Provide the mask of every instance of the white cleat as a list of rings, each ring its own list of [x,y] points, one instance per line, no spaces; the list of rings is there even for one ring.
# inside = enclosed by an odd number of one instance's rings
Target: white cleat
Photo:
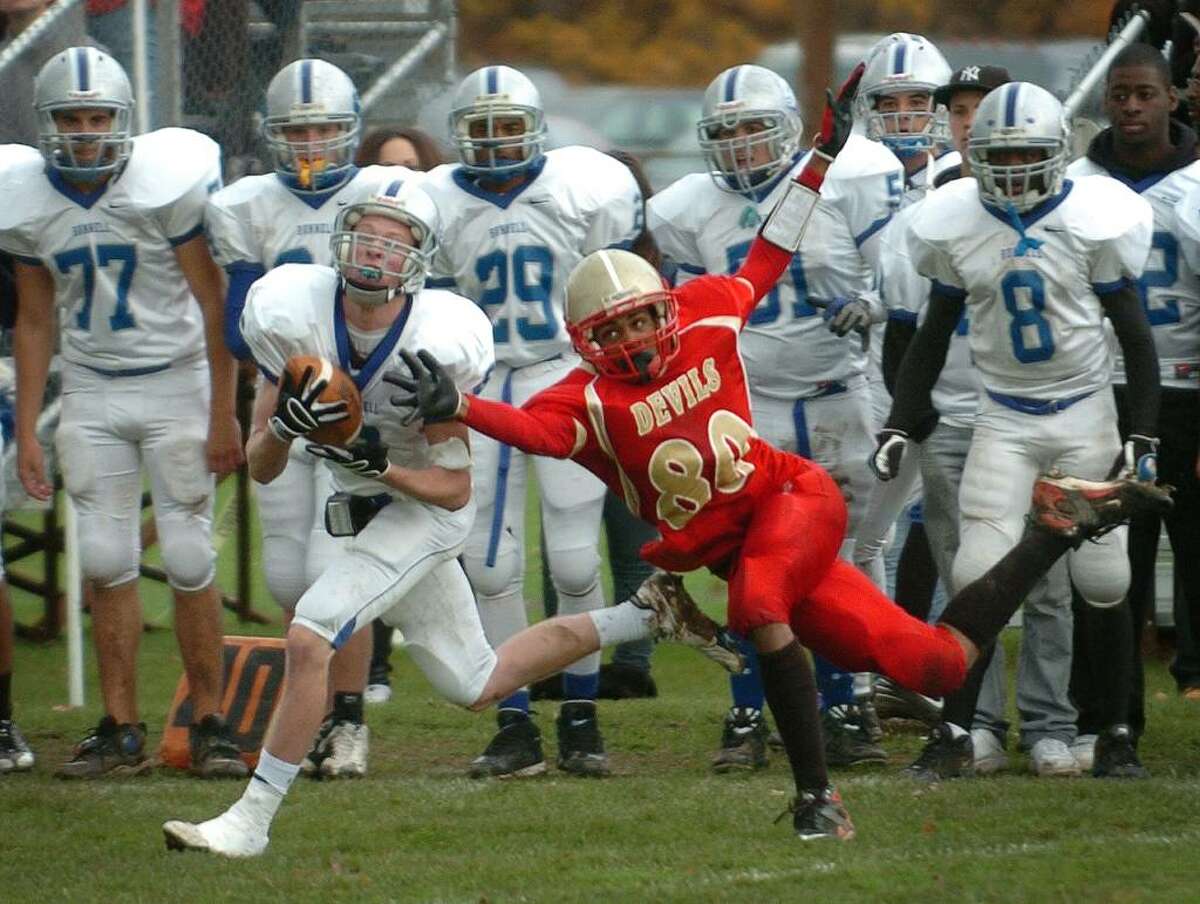
[[[1096,743],[1098,738],[1097,734],[1083,734],[1077,736],[1070,746],[1070,750],[1079,765],[1081,770],[1085,772],[1091,772],[1094,763]]]
[[[239,814],[235,806],[219,816],[198,824],[175,820],[164,823],[163,830],[167,849],[180,851],[193,850],[209,852],[232,858],[243,858],[259,856],[266,850],[269,840],[268,833],[254,825]]]
[[[1008,756],[1000,739],[991,730],[984,728],[977,728],[970,731],[973,747],[973,762],[976,775],[989,775],[1006,769],[1008,765]]]
[[[1080,765],[1066,743],[1054,738],[1042,738],[1034,744],[1030,752],[1030,764],[1033,771],[1039,776],[1045,777],[1060,776],[1078,776],[1082,773]]]
[[[369,746],[369,730],[366,725],[345,721],[334,723],[326,740],[326,755],[318,767],[323,778],[351,778],[364,777],[367,772],[367,762]]]

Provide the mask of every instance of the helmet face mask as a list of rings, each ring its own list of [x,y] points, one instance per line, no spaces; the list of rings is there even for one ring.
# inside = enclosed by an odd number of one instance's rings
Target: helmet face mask
[[[336,218],[330,244],[333,265],[356,302],[368,306],[386,303],[402,291],[411,295],[422,288],[438,244],[436,234],[436,212],[430,199],[419,191],[395,183],[389,191],[342,209]]]
[[[944,106],[934,103],[934,91],[949,81],[952,73],[948,63],[934,45],[918,35],[896,33],[880,41],[869,54],[856,101],[857,115],[865,123],[867,138],[882,143],[902,160],[916,155],[930,152],[937,146],[949,142],[948,116]]]
[[[704,96],[702,117],[697,125],[698,141],[715,184],[725,191],[747,193],[766,183],[790,166],[799,150],[802,122],[793,92],[784,80],[760,66],[742,65],[724,71],[711,82]]]
[[[968,158],[983,201],[1002,208],[1012,207],[1021,214],[1061,193],[1068,160],[1069,133],[1060,102],[1050,93],[1035,85],[1017,82],[1002,86],[989,93],[980,104],[968,141]]]
[[[35,83],[35,105],[39,120],[39,149],[51,168],[72,182],[91,185],[121,171],[132,152],[131,127],[133,102],[131,85],[123,69],[109,56],[91,47],[75,47],[53,57],[42,68]]]
[[[357,92],[350,78],[338,68],[324,61],[303,59],[286,66],[272,79],[267,91],[267,112],[261,129],[276,172],[295,192],[317,193],[338,187],[349,175],[361,136],[361,120]]]
[[[546,140],[545,120],[539,93],[531,81],[517,70],[504,66],[489,66],[475,71],[464,79],[454,97],[449,118],[450,134],[464,169],[474,174],[507,177],[520,174],[537,163],[543,157]]]

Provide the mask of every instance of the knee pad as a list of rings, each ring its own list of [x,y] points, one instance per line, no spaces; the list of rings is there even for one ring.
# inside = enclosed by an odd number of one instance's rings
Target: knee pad
[[[405,641],[404,649],[437,692],[454,704],[465,707],[469,706],[477,700],[486,682],[486,674],[481,682],[476,677],[461,673],[446,663],[430,649],[422,644]]]
[[[491,565],[487,564],[486,551],[469,544],[462,557],[463,566],[472,588],[479,599],[499,597],[520,592],[523,574],[523,559],[509,535],[506,542],[502,539]]]
[[[264,577],[268,590],[279,606],[288,611],[294,611],[296,604],[309,585],[306,559],[304,549],[287,538],[263,536],[262,558]]]
[[[94,453],[82,429],[75,425],[60,423],[55,436],[55,448],[66,491],[72,496],[79,497],[87,495],[96,488],[96,467]]]
[[[163,444],[160,451],[160,465],[164,487],[173,501],[184,506],[199,506],[208,500],[213,491],[213,476],[208,470],[205,452],[205,437],[197,435],[180,435]]]
[[[216,554],[211,541],[209,526],[205,519],[183,516],[166,515],[158,519],[159,539],[164,567],[170,587],[185,592],[200,591],[211,584],[214,578]]]
[[[587,595],[597,586],[599,579],[599,556],[595,546],[567,550],[547,548],[551,576],[556,589],[563,594],[574,597],[582,597]]]
[[[140,572],[136,536],[131,526],[126,530],[115,530],[107,518],[103,525],[90,518],[81,518],[79,525],[79,547],[81,571],[83,576],[103,589],[118,586],[138,578]]]

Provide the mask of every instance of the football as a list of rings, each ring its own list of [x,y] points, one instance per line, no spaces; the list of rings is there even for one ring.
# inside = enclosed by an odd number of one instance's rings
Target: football
[[[307,368],[311,368],[315,379],[324,379],[328,383],[318,397],[320,401],[329,403],[344,400],[347,404],[348,417],[337,422],[320,426],[306,437],[312,442],[343,447],[350,446],[357,438],[362,428],[362,399],[357,387],[349,375],[326,359],[314,356],[295,356],[286,361],[285,372],[289,374],[294,384],[298,386]]]

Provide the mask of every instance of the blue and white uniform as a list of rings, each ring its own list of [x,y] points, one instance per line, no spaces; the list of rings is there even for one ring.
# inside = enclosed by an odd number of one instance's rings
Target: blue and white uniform
[[[591,148],[567,147],[548,152],[529,167],[520,186],[504,193],[492,192],[458,165],[445,165],[432,171],[422,186],[437,206],[442,222],[442,241],[431,270],[430,286],[451,286],[480,306],[492,322],[497,367],[479,394],[518,406],[565,375],[576,363],[563,321],[564,290],[568,274],[587,253],[609,247],[628,247],[642,230],[642,198],[630,171],[619,161]],[[464,553],[464,565],[477,595],[489,641],[498,645],[525,625],[523,589],[526,469],[532,461],[541,495],[543,528],[551,575],[564,613],[590,610],[604,605],[599,578],[598,532],[605,492],[604,485],[573,462],[533,457],[473,433],[474,485],[479,514]]]
[[[116,586],[138,578],[141,466],[148,470],[166,573],[172,586],[180,591],[200,591],[212,582],[215,558],[211,540],[212,477],[205,463],[210,385],[201,312],[177,261],[174,249],[202,236],[204,203],[221,185],[219,148],[212,140],[192,130],[168,128],[136,137],[124,168],[89,193],[67,182],[35,152],[22,153],[11,165],[0,164],[0,248],[27,264],[45,267],[53,281],[62,337],[63,405],[56,443],[66,487],[79,511],[83,574],[103,588]]]
[[[477,700],[495,663],[495,655],[484,637],[470,588],[458,560],[474,517],[473,503],[454,511],[413,499],[374,480],[331,466],[334,487],[359,496],[391,497],[361,533],[334,548],[327,561],[309,564],[313,582],[296,605],[295,620],[338,646],[378,616],[401,630],[414,659],[433,685],[450,700],[464,706]],[[252,285],[240,326],[249,348],[268,379],[276,380],[290,357],[310,354],[330,360],[353,377],[363,397],[363,430],[376,433],[393,463],[418,470],[439,463],[437,447],[430,447],[418,423],[402,424],[407,411],[390,404],[396,388],[381,379],[390,370],[408,371],[398,352],[432,351],[464,393],[479,383],[494,363],[489,324],[473,303],[448,291],[426,289],[416,293],[388,330],[357,347],[356,331],[346,322],[337,273],[325,266],[289,264],[274,269]],[[355,353],[365,362],[354,368]]]

